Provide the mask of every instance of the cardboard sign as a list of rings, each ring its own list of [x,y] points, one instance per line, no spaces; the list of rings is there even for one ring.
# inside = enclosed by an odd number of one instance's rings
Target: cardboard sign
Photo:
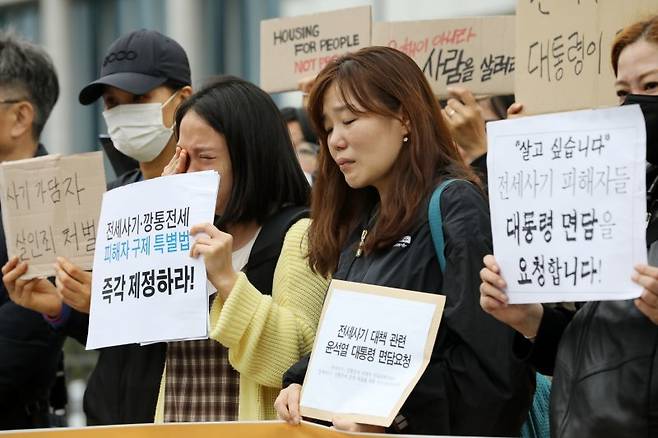
[[[386,46],[398,49],[413,58],[425,74],[435,94],[441,97],[447,97],[446,85],[462,85],[468,87],[475,95],[489,95],[512,94],[514,89],[515,49],[515,20],[513,16],[474,17],[472,18],[373,23],[372,45]]]
[[[658,13],[658,5],[655,0],[591,0],[569,1],[543,0],[529,1],[517,1],[516,19],[517,42],[516,101],[524,104],[524,114],[535,114],[610,106],[618,104],[614,86],[615,78],[611,63],[611,48],[615,35],[625,27],[652,14]]]
[[[329,421],[336,415],[360,423],[389,426],[428,365],[445,303],[445,296],[349,282],[333,280],[330,285],[324,305],[300,400],[301,415]]]
[[[57,256],[64,256],[84,269],[91,269],[94,254],[97,224],[102,196],[106,187],[101,151],[68,156],[50,155],[30,159],[4,162],[0,166],[0,177],[2,216],[8,256],[16,256],[29,263],[29,268],[23,279],[56,275],[53,266]]]
[[[636,104],[608,109],[582,111],[512,119],[488,124],[488,177],[493,241],[496,258],[508,286],[507,293],[511,303],[520,303],[630,299],[638,297],[642,288],[631,280],[635,264],[647,262],[645,234],[646,207],[645,192],[645,131],[643,114]]]
[[[261,22],[260,86],[267,92],[276,92],[297,90],[297,85],[300,80],[317,74],[327,64],[339,56],[348,52],[353,52],[370,45],[371,27],[371,6],[364,6],[296,17],[265,20]]]
[[[206,337],[208,328],[208,297],[206,291],[206,269],[202,258],[192,259],[189,252],[193,242],[188,230],[198,223],[212,223],[219,181],[219,176],[215,170],[155,178],[108,191],[103,198],[93,270],[91,303],[87,349],[132,343],[141,343]]]

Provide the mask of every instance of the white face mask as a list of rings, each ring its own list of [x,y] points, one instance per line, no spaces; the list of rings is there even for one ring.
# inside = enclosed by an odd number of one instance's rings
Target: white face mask
[[[103,115],[108,128],[108,133],[116,149],[140,162],[149,162],[156,158],[162,151],[172,136],[173,129],[164,126],[162,109],[177,95],[177,91],[165,103],[126,104],[117,106],[109,110],[104,111]]]

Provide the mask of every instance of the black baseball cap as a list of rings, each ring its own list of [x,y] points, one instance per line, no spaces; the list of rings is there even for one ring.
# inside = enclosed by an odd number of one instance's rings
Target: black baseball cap
[[[86,85],[79,94],[79,102],[84,105],[90,104],[97,100],[102,94],[106,85],[113,86],[133,94],[141,95],[161,85],[170,80],[185,85],[191,85],[191,75],[188,58],[183,48],[175,41],[156,31],[141,29],[122,36],[110,46],[102,62],[100,78]]]

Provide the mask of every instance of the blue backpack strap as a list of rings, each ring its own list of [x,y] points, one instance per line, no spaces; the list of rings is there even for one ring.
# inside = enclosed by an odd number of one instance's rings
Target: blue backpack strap
[[[440,198],[442,193],[446,187],[458,179],[448,179],[444,181],[436,188],[431,197],[428,208],[428,216],[431,233],[441,272],[445,272],[446,266],[445,254],[444,253],[445,244],[442,219],[440,205]]]

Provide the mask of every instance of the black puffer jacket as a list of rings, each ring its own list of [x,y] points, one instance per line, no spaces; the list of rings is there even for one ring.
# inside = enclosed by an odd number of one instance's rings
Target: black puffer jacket
[[[581,437],[658,438],[658,326],[653,323],[635,307],[633,300],[586,303],[576,313],[545,306],[544,316],[534,346],[517,336],[517,354],[529,354],[530,360],[541,372],[554,375],[551,397],[551,436],[560,438]],[[650,265],[658,267],[658,195],[658,184],[649,184],[648,210],[653,213],[647,230],[648,260]],[[647,182],[658,182],[658,167],[652,165],[647,176]]]

